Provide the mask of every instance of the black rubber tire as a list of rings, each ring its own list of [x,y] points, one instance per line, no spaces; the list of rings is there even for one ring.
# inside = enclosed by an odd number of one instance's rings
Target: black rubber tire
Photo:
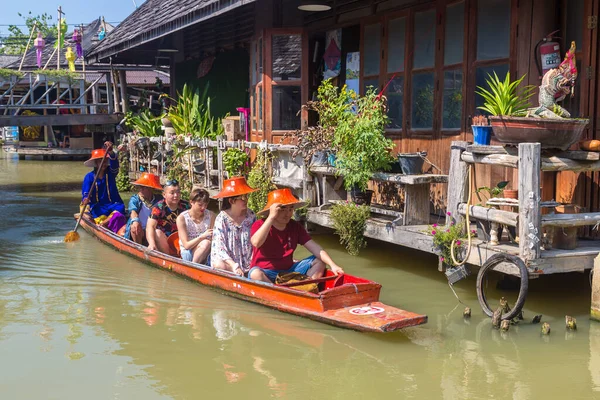
[[[488,259],[486,263],[479,270],[477,278],[476,287],[477,296],[482,309],[487,316],[492,317],[494,311],[489,305],[483,290],[484,279],[485,279],[487,273],[500,263],[503,262],[511,263],[517,266],[519,269],[521,281],[518,297],[516,302],[510,312],[502,315],[502,319],[512,319],[520,313],[525,303],[528,292],[528,271],[523,261],[518,257],[506,254],[496,254]]]

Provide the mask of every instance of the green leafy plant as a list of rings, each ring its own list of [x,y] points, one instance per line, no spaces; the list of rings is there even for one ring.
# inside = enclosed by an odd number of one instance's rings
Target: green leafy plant
[[[44,70],[40,69],[32,72],[39,75],[45,75],[50,82],[66,81],[71,85],[80,79],[80,75],[76,72],[73,72],[69,70],[52,70],[48,69]]]
[[[509,182],[510,181],[500,181],[496,186],[492,188],[485,186],[479,187],[476,189],[476,193],[478,194],[482,192],[486,192],[488,194],[489,198],[493,198],[497,197],[502,194],[504,189],[505,189]]]
[[[393,158],[390,151],[395,147],[393,141],[385,137],[385,128],[388,122],[386,102],[385,97],[378,96],[374,88],[370,88],[364,96],[358,97],[354,92],[350,91],[351,102],[346,105],[346,110],[341,114],[338,120],[333,143],[337,153],[336,165],[340,174],[344,176],[344,185],[347,190],[355,187],[364,191],[373,173],[380,170],[389,170]]]
[[[360,250],[366,247],[367,243],[364,234],[367,219],[370,217],[370,207],[346,201],[345,203],[337,203],[332,206],[331,215],[335,232],[340,238],[340,243],[345,247],[349,254],[355,256],[359,254]]]
[[[227,173],[230,178],[236,176],[243,176],[247,174],[247,167],[249,159],[248,154],[240,149],[236,148],[228,148],[223,155],[223,162],[225,169]]]
[[[117,175],[116,180],[117,187],[119,192],[129,192],[132,190],[132,186],[130,180],[128,168],[129,163],[128,162],[128,158],[129,152],[123,151],[118,153],[119,160],[120,166],[119,171]]]
[[[157,137],[162,135],[161,125],[162,127],[161,117],[155,117],[150,110],[144,109],[136,114],[128,112],[125,117],[125,125],[129,128],[136,131],[140,136],[151,137]]]
[[[15,77],[19,79],[20,79],[25,75],[21,72],[16,70],[4,68],[0,68],[0,78],[7,79],[9,79],[14,76]]]
[[[199,138],[209,138],[213,139],[224,134],[224,128],[220,119],[213,116],[210,110],[210,98],[207,94],[208,87],[207,85],[201,95],[199,89],[194,90],[186,84],[185,84],[181,93],[178,93],[178,99],[174,104],[169,107],[167,116],[173,125],[177,134]]]
[[[452,242],[455,241],[455,255],[464,248],[464,243],[460,240],[465,238],[464,227],[464,223],[456,224],[453,222],[449,225],[441,226],[437,224],[430,225],[429,228],[428,233],[433,236],[433,242],[436,252],[440,257],[441,261],[452,266],[451,249]],[[467,233],[472,236],[477,232],[474,231]]]
[[[526,114],[528,107],[530,107],[529,100],[535,93],[536,87],[531,85],[520,88],[519,87],[526,75],[523,75],[520,79],[511,82],[509,72],[503,81],[499,79],[494,70],[493,75],[489,74],[486,82],[489,90],[484,87],[478,86],[476,93],[484,98],[484,105],[477,108],[496,116],[522,116]]]
[[[8,34],[2,41],[2,46],[0,46],[0,54],[20,55],[24,53],[25,51],[28,39],[33,28],[42,33],[42,37],[46,39],[47,42],[54,40],[57,34],[57,29],[56,24],[52,24],[52,15],[45,13],[34,16],[30,10],[27,14],[17,13],[19,17],[23,18],[24,24],[15,25],[13,24],[9,25],[7,30]],[[24,26],[27,28],[25,32],[20,28]]]
[[[257,190],[249,195],[248,203],[248,207],[256,213],[262,210],[266,206],[268,193],[273,190],[277,189],[272,180],[272,176],[270,167],[273,156],[272,153],[265,149],[260,149],[257,154],[251,169],[248,175],[248,185]]]

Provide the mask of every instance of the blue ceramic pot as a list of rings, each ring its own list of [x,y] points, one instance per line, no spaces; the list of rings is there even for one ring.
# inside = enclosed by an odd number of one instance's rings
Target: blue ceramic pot
[[[492,126],[478,126],[472,125],[472,129],[474,137],[474,144],[481,145],[490,145],[492,130]]]

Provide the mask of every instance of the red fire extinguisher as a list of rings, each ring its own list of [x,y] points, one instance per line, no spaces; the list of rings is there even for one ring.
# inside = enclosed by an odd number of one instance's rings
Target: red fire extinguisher
[[[552,40],[560,38],[553,36],[558,30],[549,34],[537,43],[535,48],[536,56],[536,64],[541,78],[548,71],[559,66],[561,61],[560,44]],[[539,56],[537,55],[539,50]]]

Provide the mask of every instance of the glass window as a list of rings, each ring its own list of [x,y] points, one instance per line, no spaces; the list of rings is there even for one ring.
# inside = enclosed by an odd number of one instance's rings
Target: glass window
[[[567,18],[566,25],[566,39],[565,43],[568,48],[571,42],[575,41],[578,49],[583,49],[583,32],[586,27],[587,21],[584,21],[584,0],[568,0],[566,7],[567,7],[566,14]],[[565,52],[568,49],[564,49]]]
[[[301,108],[301,91],[300,86],[275,86],[273,89],[272,112],[273,130],[295,130],[300,129],[300,124],[301,124],[299,112]]]
[[[364,76],[378,75],[380,71],[381,36],[381,23],[376,23],[378,24],[366,25],[364,29]]]
[[[412,111],[411,115],[412,121],[412,129],[433,129],[434,103],[434,72],[429,72],[427,73],[421,73],[413,74],[412,79]]]
[[[486,82],[489,78],[488,74],[494,75],[493,74],[495,71],[501,81],[505,78],[509,68],[508,64],[504,64],[502,65],[491,66],[483,67],[478,67],[476,70],[476,91],[478,91],[478,87],[482,87],[489,91],[489,87]],[[475,113],[484,113],[483,111],[478,109],[478,107],[482,106],[484,102],[483,98],[479,95],[475,93]]]
[[[462,111],[462,102],[463,98],[462,93],[462,87],[463,77],[462,70],[458,69],[444,72],[443,110],[442,129],[461,129]]]
[[[274,35],[272,38],[273,74],[273,79],[278,81],[293,80],[301,80],[301,74],[302,39],[300,35]]]
[[[366,93],[367,91],[370,87],[374,87],[377,91],[379,83],[378,78],[373,78],[371,79],[365,79],[363,83],[363,92],[361,93]]]
[[[502,58],[508,58],[510,47],[510,0],[478,0],[477,25],[477,60],[486,60]]]
[[[403,115],[404,87],[404,77],[395,77],[388,86],[386,95],[388,102],[388,114],[389,119],[388,129],[402,129]]]
[[[387,71],[388,73],[404,71],[405,49],[406,17],[390,20],[388,28],[388,54]]]
[[[449,65],[461,63],[463,60],[464,32],[464,4],[463,2],[447,6],[445,31],[444,60],[444,65]]]
[[[436,29],[435,10],[430,10],[430,11],[415,13],[414,42],[414,57],[413,68],[416,69],[432,67],[434,66],[435,58],[435,33]]]

